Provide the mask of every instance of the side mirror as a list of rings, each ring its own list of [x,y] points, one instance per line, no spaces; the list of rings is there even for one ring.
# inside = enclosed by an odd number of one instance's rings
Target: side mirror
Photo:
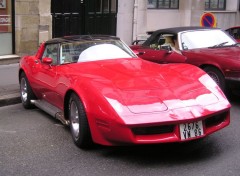
[[[42,63],[49,65],[52,64],[53,60],[54,59],[46,57],[42,59]]]

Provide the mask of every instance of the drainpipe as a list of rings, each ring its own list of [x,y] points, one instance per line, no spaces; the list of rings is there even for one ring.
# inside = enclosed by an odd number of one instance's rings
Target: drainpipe
[[[138,26],[137,24],[138,20],[138,0],[134,0],[134,4],[133,15],[133,41],[136,40],[137,40],[138,28],[137,30]]]

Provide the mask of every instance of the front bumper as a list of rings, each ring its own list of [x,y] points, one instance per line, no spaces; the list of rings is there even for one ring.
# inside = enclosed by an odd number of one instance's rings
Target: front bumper
[[[106,125],[102,126],[97,124],[98,130],[101,134],[103,140],[96,142],[105,145],[119,145],[142,144],[156,144],[160,143],[179,142],[183,142],[197,139],[205,137],[229,125],[230,121],[230,109],[224,111],[213,114],[209,116],[196,118],[191,120],[185,120],[168,122],[156,124],[133,124],[129,125],[125,124],[121,124],[114,122],[106,128]],[[202,120],[204,133],[202,136],[184,140],[181,140],[180,133],[180,129],[179,125],[183,123],[189,123],[193,122]]]

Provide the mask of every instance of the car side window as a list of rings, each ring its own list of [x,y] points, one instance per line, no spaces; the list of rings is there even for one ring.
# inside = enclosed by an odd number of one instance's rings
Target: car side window
[[[158,34],[150,43],[150,48],[156,49],[160,49],[160,46],[164,44],[165,43],[165,39],[163,38],[161,34]]]
[[[81,53],[81,52],[85,50],[88,46],[87,44],[85,45],[79,42],[75,42],[71,43],[65,43],[61,45],[60,50],[60,64],[72,63],[73,62],[78,62],[79,56]]]
[[[53,60],[52,65],[57,65],[58,61],[57,63],[58,53],[58,46],[60,45],[56,44],[49,44],[47,45],[46,45],[42,58],[49,57],[47,58],[52,58]]]
[[[236,28],[232,30],[232,33],[234,38],[239,40],[240,38],[240,28]]]
[[[240,28],[233,28],[226,30],[233,38],[239,40],[240,38]]]
[[[60,64],[69,63],[73,62],[72,61],[72,57],[71,52],[72,44],[70,44],[66,43],[68,44],[63,44],[60,49]]]

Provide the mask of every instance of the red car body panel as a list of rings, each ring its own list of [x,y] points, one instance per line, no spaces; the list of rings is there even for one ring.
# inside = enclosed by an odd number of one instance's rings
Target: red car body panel
[[[200,49],[185,51],[182,52],[185,57],[186,55],[186,63],[189,63],[195,65],[199,67],[203,67],[205,65],[211,65],[216,67],[220,69],[223,74],[226,78],[231,77],[236,77],[236,78],[240,77],[240,54],[239,56],[240,51],[240,47],[229,47],[231,48],[225,47],[227,48],[216,49],[212,48]],[[231,73],[235,73],[234,75]]]
[[[169,63],[185,63],[186,61],[186,57],[175,52],[170,52],[170,53],[166,50],[156,50],[149,47],[139,46],[139,45],[137,46],[131,46],[132,49],[135,50],[137,55],[141,58],[145,60],[148,60],[153,62],[162,64]]]
[[[138,58],[105,60],[99,61],[76,63],[59,65],[49,65],[41,62],[41,57],[44,50],[44,45],[43,43],[35,56],[29,56],[23,57],[20,61],[20,68],[19,72],[25,72],[34,93],[38,99],[44,100],[57,107],[63,111],[67,108],[64,102],[69,91],[75,92],[80,98],[84,105],[89,123],[90,128],[93,141],[100,144],[107,145],[159,143],[166,142],[181,142],[179,128],[179,124],[184,123],[188,123],[201,120],[203,121],[204,137],[214,132],[227,126],[230,122],[230,108],[231,106],[220,89],[205,72],[198,68],[187,64],[177,64],[161,65],[146,61]],[[132,129],[139,128],[161,127],[167,125],[171,125],[173,130],[167,133],[147,135],[135,134]],[[219,115],[223,116],[223,120],[213,125],[209,124],[208,119]]]

